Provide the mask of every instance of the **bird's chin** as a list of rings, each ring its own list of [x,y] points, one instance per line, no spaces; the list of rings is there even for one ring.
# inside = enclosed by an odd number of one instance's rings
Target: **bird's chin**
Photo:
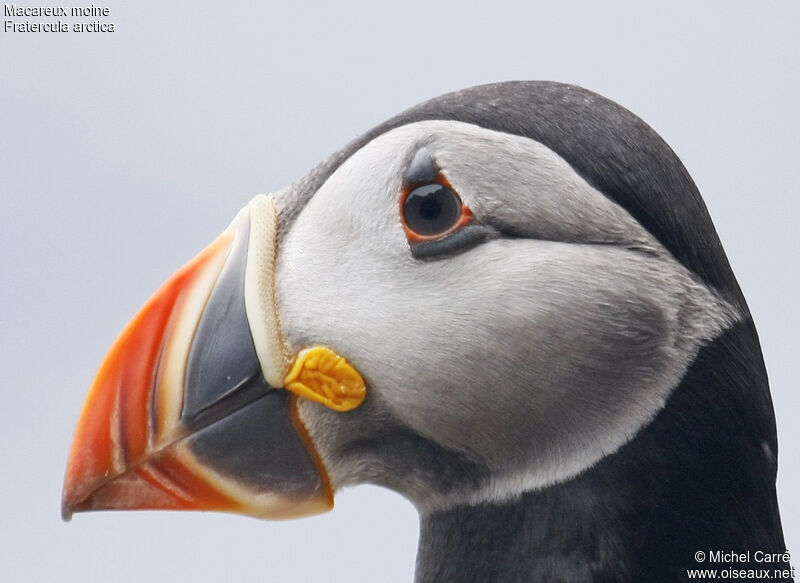
[[[252,202],[220,237],[166,282],[126,327],[110,351],[93,384],[76,430],[65,477],[62,508],[65,519],[77,511],[108,509],[179,509],[228,511],[269,518],[284,518],[321,512],[332,508],[332,494],[325,469],[297,413],[297,396],[272,379],[281,379],[286,370],[274,370],[257,349],[259,329],[251,324],[253,310],[245,302],[249,242],[255,232]],[[285,354],[274,357],[278,363],[290,364]]]

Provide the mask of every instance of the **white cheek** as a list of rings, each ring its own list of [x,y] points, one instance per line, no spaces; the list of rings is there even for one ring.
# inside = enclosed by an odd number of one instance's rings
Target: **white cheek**
[[[508,480],[526,488],[545,485],[577,473],[621,445],[659,410],[702,340],[678,338],[669,297],[682,291],[683,279],[674,285],[653,275],[648,265],[630,252],[606,247],[585,255],[581,247],[545,242],[495,241],[453,258],[429,262],[413,262],[402,245],[398,254],[363,253],[368,238],[342,245],[333,257],[321,240],[315,243],[310,222],[304,226],[302,215],[283,248],[279,278],[282,314],[287,338],[298,345],[326,343],[349,359],[366,378],[373,396],[382,399],[400,420],[419,433],[447,448],[475,455],[492,466],[499,481]],[[627,268],[620,268],[620,255],[634,257]],[[501,494],[517,486],[495,486]],[[672,350],[683,342],[686,347],[679,352]],[[523,253],[512,252],[526,246]]]
[[[348,359],[367,380],[369,395],[385,404],[402,423],[440,445],[479,459],[493,471],[494,483],[475,497],[499,499],[571,477],[622,445],[658,412],[703,343],[715,337],[737,317],[714,293],[694,282],[686,271],[653,241],[657,256],[627,250],[623,246],[574,244],[525,239],[497,239],[451,257],[422,262],[412,258],[400,223],[399,196],[404,156],[397,153],[414,141],[398,130],[354,154],[314,195],[279,241],[276,283],[277,298],[284,335],[292,351],[314,344],[326,344]],[[636,222],[625,228],[642,233],[635,238],[651,242]]]
[[[356,155],[341,167],[307,204],[280,242],[276,286],[284,334],[295,350],[311,343],[327,344],[349,359],[357,356],[366,340],[365,329],[374,337],[380,337],[387,304],[392,297],[384,293],[387,281],[391,282],[397,264],[410,259],[399,217],[398,193],[402,185],[391,170],[397,160],[392,148],[384,148],[368,156]]]

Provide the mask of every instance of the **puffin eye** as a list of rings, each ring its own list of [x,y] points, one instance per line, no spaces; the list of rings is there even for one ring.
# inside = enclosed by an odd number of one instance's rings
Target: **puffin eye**
[[[463,203],[459,195],[452,188],[446,178],[440,174],[432,176],[433,170],[431,166],[423,180],[415,183],[412,179],[400,201],[401,218],[411,253],[417,259],[435,259],[452,255],[469,249],[497,235],[493,229],[475,222],[473,214],[469,206]],[[419,172],[414,172],[412,178],[420,179]]]
[[[403,204],[403,218],[405,227],[412,234],[425,239],[441,236],[449,232],[461,222],[462,216],[462,202],[456,193],[446,186],[434,183],[419,186],[409,192]]]

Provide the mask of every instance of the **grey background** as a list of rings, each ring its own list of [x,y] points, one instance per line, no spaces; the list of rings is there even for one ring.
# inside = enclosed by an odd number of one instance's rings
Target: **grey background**
[[[485,82],[514,79],[551,79],[578,83],[616,100],[645,119],[673,146],[700,187],[756,320],[769,370],[780,438],[780,497],[788,548],[800,552],[800,467],[796,365],[798,350],[797,241],[800,75],[797,2],[671,2],[668,8],[643,7],[641,3],[460,2],[451,4],[409,1],[391,7],[377,3],[337,2],[313,5],[143,1],[108,3],[117,33],[0,34],[0,373],[3,379],[0,406],[0,576],[3,581],[220,581],[411,581],[418,525],[414,509],[396,494],[364,486],[339,495],[334,513],[293,522],[272,523],[225,515],[190,513],[102,513],[78,516],[68,525],[59,520],[59,500],[64,464],[78,412],[101,359],[124,324],[162,281],[218,234],[253,194],[283,187],[348,140],[407,106],[447,91]]]

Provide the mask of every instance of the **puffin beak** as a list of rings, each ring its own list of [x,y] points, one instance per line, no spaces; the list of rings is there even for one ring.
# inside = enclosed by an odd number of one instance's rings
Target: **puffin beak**
[[[334,503],[327,473],[297,412],[297,398],[310,398],[341,411],[358,406],[366,395],[362,378],[346,361],[327,348],[317,347],[290,354],[279,326],[274,279],[278,221],[274,198],[260,195],[241,211],[223,234],[163,285],[126,327],[103,362],[80,416],[67,466],[62,502],[62,516],[68,520],[75,511],[110,509],[181,509],[229,511],[267,518],[285,518],[327,511]]]

